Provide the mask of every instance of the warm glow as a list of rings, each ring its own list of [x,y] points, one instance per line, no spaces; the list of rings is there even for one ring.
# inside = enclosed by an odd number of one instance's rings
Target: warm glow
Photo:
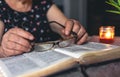
[[[114,30],[114,26],[102,26],[101,28],[100,26],[99,34],[100,40],[107,40],[105,41],[109,40],[113,40],[114,38],[114,33],[115,35]]]
[[[105,33],[105,38],[110,39],[112,38],[112,32],[108,31]]]

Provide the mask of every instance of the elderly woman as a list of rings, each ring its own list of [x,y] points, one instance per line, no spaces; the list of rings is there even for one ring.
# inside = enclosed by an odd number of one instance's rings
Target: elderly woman
[[[56,40],[59,38],[58,34],[62,36],[70,36],[71,31],[76,33],[77,35],[77,44],[81,44],[86,41],[86,39],[88,35],[83,27],[78,21],[71,19],[69,19],[66,17],[64,15],[51,0],[0,0],[0,39],[0,57],[16,55],[21,54],[25,52],[29,52],[31,49],[32,48],[31,41],[38,42],[44,42],[49,41]],[[64,28],[61,27],[54,23],[54,24],[49,25],[49,23],[47,23],[51,21],[55,21],[58,22],[63,25],[64,25]]]

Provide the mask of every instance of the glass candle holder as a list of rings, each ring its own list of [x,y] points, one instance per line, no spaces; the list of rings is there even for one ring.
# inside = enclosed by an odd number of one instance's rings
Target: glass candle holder
[[[99,34],[100,42],[105,43],[110,43],[114,42],[115,28],[114,26],[101,26],[99,29]]]

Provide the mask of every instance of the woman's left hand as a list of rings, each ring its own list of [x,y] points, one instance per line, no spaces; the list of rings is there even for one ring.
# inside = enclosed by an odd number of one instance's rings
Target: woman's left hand
[[[71,35],[71,31],[75,32],[77,34],[77,38],[76,42],[77,44],[81,44],[85,42],[86,42],[88,35],[88,34],[85,29],[78,21],[71,19],[69,21],[68,19],[65,23],[65,30],[64,28],[63,32],[66,36],[70,36]]]

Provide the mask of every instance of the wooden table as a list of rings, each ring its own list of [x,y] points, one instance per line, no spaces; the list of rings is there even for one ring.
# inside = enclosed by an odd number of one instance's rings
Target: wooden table
[[[54,75],[48,77],[120,77],[120,59],[115,59],[117,60],[113,60],[99,63],[86,66],[82,65],[84,66],[81,66],[79,65],[74,68],[61,72]],[[93,36],[89,38],[88,41],[95,42],[99,42],[99,37],[97,36]],[[120,37],[118,37],[116,36],[113,43],[110,43],[114,45],[119,45],[120,47]]]
[[[114,40],[115,41],[109,44],[116,45],[120,46],[120,37],[119,36],[115,36]],[[93,36],[89,37],[88,41],[95,42],[99,42],[99,36]]]

